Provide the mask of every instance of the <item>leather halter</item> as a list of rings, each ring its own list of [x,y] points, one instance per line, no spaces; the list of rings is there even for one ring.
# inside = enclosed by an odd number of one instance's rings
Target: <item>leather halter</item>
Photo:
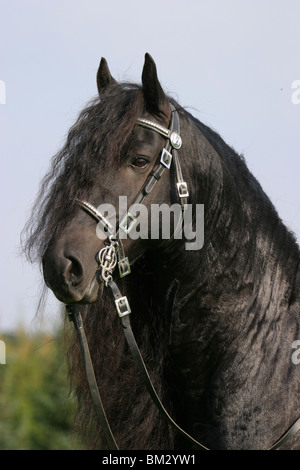
[[[106,287],[110,288],[117,312],[121,320],[124,332],[130,351],[143,381],[155,405],[167,421],[178,432],[192,443],[197,450],[210,450],[187,433],[173,420],[164,407],[153,385],[137,344],[131,327],[129,315],[131,311],[127,297],[122,295],[112,276],[114,270],[118,261],[119,272],[120,278],[130,274],[130,264],[128,258],[124,254],[122,242],[119,236],[120,229],[128,235],[136,222],[136,218],[128,211],[117,226],[117,231],[113,234],[113,228],[104,216],[93,206],[85,201],[77,201],[83,210],[103,225],[109,234],[104,244],[106,245],[98,254],[101,271],[101,278]],[[133,204],[141,204],[161,177],[166,168],[170,169],[173,158],[175,164],[178,195],[180,200],[183,216],[189,194],[186,182],[183,180],[181,168],[177,153],[182,144],[181,140],[178,113],[170,103],[172,114],[170,129],[165,128],[154,122],[140,118],[136,120],[137,124],[157,132],[165,137],[167,141],[153,169],[149,174],[146,181]],[[79,305],[66,305],[70,320],[74,322],[75,327],[78,333],[88,382],[92,398],[103,430],[110,450],[119,450],[105,412],[99,391],[90,354],[88,343],[85,333]],[[288,429],[268,450],[276,450],[300,430],[300,417]]]

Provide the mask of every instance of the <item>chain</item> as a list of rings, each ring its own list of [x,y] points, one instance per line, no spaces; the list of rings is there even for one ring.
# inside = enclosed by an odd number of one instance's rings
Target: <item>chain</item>
[[[101,277],[106,286],[112,279],[112,273],[115,267],[117,262],[118,256],[117,257],[118,244],[116,240],[113,236],[109,237],[110,244],[99,251],[98,256],[99,261],[101,269]]]

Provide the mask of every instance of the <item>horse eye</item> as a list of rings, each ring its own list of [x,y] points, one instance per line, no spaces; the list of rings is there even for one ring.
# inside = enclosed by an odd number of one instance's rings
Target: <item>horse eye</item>
[[[146,168],[144,167],[148,166],[149,162],[146,158],[142,157],[135,157],[132,162],[132,166],[139,168]]]

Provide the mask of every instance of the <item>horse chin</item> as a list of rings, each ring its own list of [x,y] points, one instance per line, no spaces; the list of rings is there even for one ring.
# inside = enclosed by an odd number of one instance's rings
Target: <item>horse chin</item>
[[[84,294],[83,298],[78,302],[77,303],[83,304],[87,304],[94,303],[101,297],[102,291],[102,287],[100,286],[98,281],[96,277],[95,277],[90,284]]]
[[[85,290],[80,289],[68,289],[63,292],[53,292],[58,299],[58,300],[68,305],[79,304],[81,305],[94,303],[100,298],[102,293],[102,289],[99,284],[95,276],[95,278],[88,285]]]

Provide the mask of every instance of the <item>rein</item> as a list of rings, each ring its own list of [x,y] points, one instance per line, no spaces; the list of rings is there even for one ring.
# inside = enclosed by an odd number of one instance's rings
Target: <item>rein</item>
[[[187,433],[172,419],[163,405],[153,385],[137,344],[131,327],[130,318],[131,309],[127,297],[122,295],[117,285],[113,279],[113,272],[117,264],[121,278],[131,273],[129,260],[125,255],[123,246],[120,236],[120,229],[128,235],[138,220],[128,211],[118,224],[116,233],[114,233],[113,228],[107,219],[93,206],[85,201],[77,201],[83,210],[104,227],[109,234],[104,243],[106,246],[99,251],[98,256],[100,276],[106,287],[109,287],[118,314],[120,318],[127,343],[135,363],[142,379],[155,405],[170,425],[196,447],[201,450],[210,450]],[[141,190],[133,204],[141,204],[157,183],[166,169],[170,169],[173,160],[176,172],[177,189],[182,211],[181,224],[184,216],[185,207],[189,195],[187,184],[183,178],[177,151],[182,146],[178,113],[170,103],[172,114],[170,130],[154,122],[141,118],[137,119],[137,124],[157,132],[167,139],[166,144],[156,162],[153,169],[149,174]],[[83,356],[87,379],[93,401],[110,450],[119,450],[107,418],[100,395],[83,323],[79,305],[66,305],[67,311],[70,319],[74,324],[79,337],[80,345]],[[292,425],[268,450],[273,450],[277,449],[300,430],[300,417]]]

